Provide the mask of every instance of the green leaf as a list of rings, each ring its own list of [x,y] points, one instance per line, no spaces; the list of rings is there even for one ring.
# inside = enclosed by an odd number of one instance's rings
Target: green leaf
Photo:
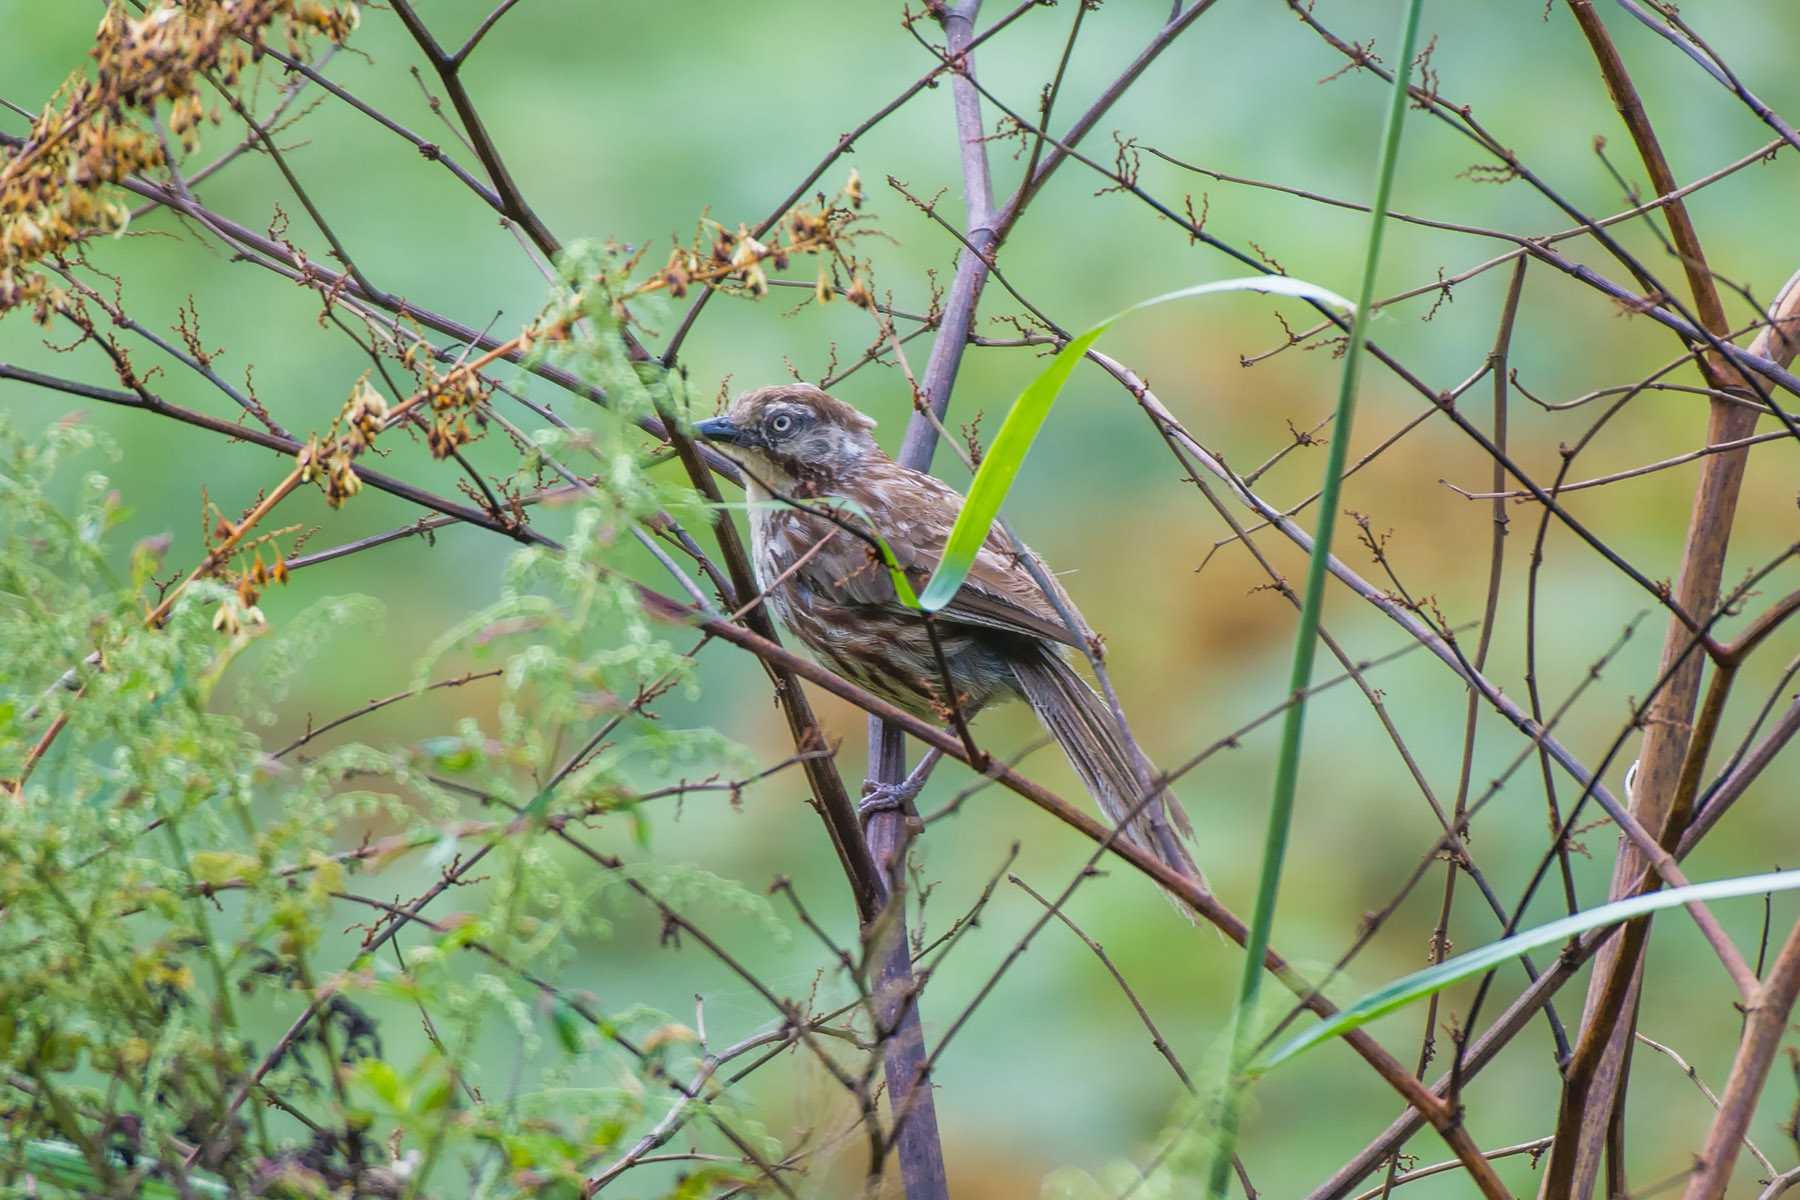
[[[1529,951],[1641,915],[1694,902],[1760,895],[1800,888],[1800,871],[1789,871],[1700,883],[1632,897],[1569,916],[1490,944],[1400,979],[1372,992],[1314,1028],[1294,1038],[1264,1060],[1258,1071],[1265,1071],[1310,1048],[1462,980],[1481,973]]]
[[[198,851],[189,856],[189,865],[195,879],[206,884],[221,885],[240,878],[247,879],[253,878],[261,872],[262,864],[256,857],[236,851]]]
[[[459,772],[469,770],[478,762],[478,756],[466,739],[453,735],[441,735],[426,738],[419,743],[418,751],[421,755],[435,759],[438,767],[449,772]]]
[[[1067,342],[1043,372],[1028,385],[1012,405],[994,441],[983,458],[947,544],[945,552],[923,593],[915,600],[891,553],[884,553],[901,598],[910,605],[932,612],[944,609],[962,585],[1037,434],[1077,363],[1108,329],[1131,313],[1178,299],[1225,292],[1248,291],[1303,297],[1349,310],[1355,308],[1351,301],[1322,287],[1286,276],[1270,275],[1224,280],[1180,289],[1134,304]]]
[[[1256,1012],[1296,797],[1304,718],[1323,603],[1325,582],[1356,404],[1357,384],[1408,101],[1408,81],[1414,66],[1413,51],[1424,0],[1409,0],[1403,21],[1382,136],[1361,279],[1346,343],[1327,461],[1319,493],[1318,516],[1301,605],[1289,686],[1294,701],[1285,714],[1256,897],[1244,940],[1245,953],[1238,997],[1232,1012],[1230,1057],[1217,1119],[1217,1138],[1207,1185],[1208,1200],[1223,1200],[1227,1192],[1242,1105],[1244,1071],[1251,1053],[1252,1015]]]
[[[669,1194],[672,1200],[701,1200],[705,1197],[719,1194],[722,1189],[747,1187],[754,1184],[757,1177],[743,1166],[705,1166],[686,1175],[674,1191]]]
[[[565,1003],[558,1001],[552,1007],[550,1016],[553,1029],[558,1040],[565,1052],[572,1056],[581,1054],[585,1048],[585,1044],[581,1026],[578,1022],[575,1014]]]
[[[351,1071],[372,1094],[392,1109],[397,1110],[406,1108],[407,1097],[399,1075],[389,1063],[381,1059],[367,1058],[358,1062]]]
[[[133,586],[141,588],[158,573],[167,551],[172,543],[172,537],[168,532],[141,539],[133,546],[130,557],[130,572]]]
[[[447,1073],[429,1082],[415,1099],[414,1108],[417,1113],[423,1115],[438,1115],[450,1109],[453,1096],[452,1080]]]
[[[48,1140],[27,1140],[19,1143],[0,1136],[0,1153],[11,1157],[15,1149],[22,1150],[22,1161],[41,1182],[46,1181],[82,1194],[98,1194],[102,1188],[84,1154],[76,1147],[68,1143]],[[216,1179],[186,1172],[181,1180],[188,1195],[225,1199],[232,1194],[227,1186]],[[156,1200],[177,1200],[182,1193],[165,1180],[152,1176],[134,1181],[138,1195]],[[115,1162],[118,1168],[123,1170],[123,1162]]]

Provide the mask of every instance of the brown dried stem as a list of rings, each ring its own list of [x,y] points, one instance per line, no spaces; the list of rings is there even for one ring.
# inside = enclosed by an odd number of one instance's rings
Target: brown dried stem
[[[1581,1037],[1567,1070],[1554,1143],[1543,1177],[1544,1195],[1582,1200],[1591,1193],[1617,1098],[1640,987],[1647,918],[1599,954],[1589,990]],[[1686,815],[1716,723],[1717,709],[1709,704],[1713,721],[1696,731],[1694,719],[1704,660],[1691,652],[1692,630],[1672,620],[1664,645],[1662,668],[1669,680],[1655,698],[1638,761],[1633,814],[1643,826],[1660,832],[1663,845],[1677,844]],[[1746,448],[1709,456],[1702,469],[1674,594],[1677,611],[1701,618],[1716,606],[1748,453]],[[1593,51],[1610,94],[1658,194],[1673,192],[1676,182],[1626,68],[1590,0],[1569,0],[1569,6]],[[1701,322],[1714,339],[1728,338],[1730,327],[1685,202],[1676,200],[1663,207]],[[1756,411],[1715,400],[1711,403],[1706,441],[1710,445],[1744,440],[1755,430]],[[1698,360],[1709,388],[1756,395],[1738,367],[1715,351]],[[1644,854],[1637,847],[1621,843],[1609,896],[1616,899],[1643,868]],[[1721,708],[1730,673],[1721,670],[1716,693]]]
[[[1800,923],[1796,923],[1774,964],[1745,1009],[1747,1024],[1694,1173],[1689,1178],[1684,1200],[1722,1200],[1772,1064],[1788,1029],[1788,1020],[1800,991]]]

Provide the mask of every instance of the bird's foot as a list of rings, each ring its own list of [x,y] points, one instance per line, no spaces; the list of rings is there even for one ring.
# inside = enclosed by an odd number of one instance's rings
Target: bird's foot
[[[914,802],[942,755],[941,751],[932,748],[921,760],[911,773],[902,781],[893,784],[864,781],[862,798],[858,806],[858,815],[866,835],[869,822],[877,814],[883,812],[911,813]]]
[[[862,797],[857,807],[858,817],[865,836],[872,820],[878,813],[889,812],[905,813],[910,809],[919,789],[908,785],[905,781],[895,784],[879,784],[872,781],[864,781]]]

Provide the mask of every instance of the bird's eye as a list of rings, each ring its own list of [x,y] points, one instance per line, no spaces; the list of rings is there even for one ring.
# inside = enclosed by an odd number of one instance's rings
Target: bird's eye
[[[780,434],[789,432],[795,424],[795,418],[788,414],[781,414],[774,417],[770,423],[770,427],[773,432]]]

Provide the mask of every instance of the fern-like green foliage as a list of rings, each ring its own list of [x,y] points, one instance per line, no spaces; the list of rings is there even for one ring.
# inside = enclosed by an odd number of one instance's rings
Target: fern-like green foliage
[[[443,732],[400,747],[324,739],[278,761],[255,733],[306,674],[330,664],[329,637],[349,621],[378,619],[371,601],[335,598],[275,629],[214,630],[213,616],[229,591],[203,579],[184,589],[164,628],[146,627],[167,540],[118,548],[109,537],[125,513],[99,466],[115,451],[74,421],[29,437],[0,429],[0,1002],[0,1190],[66,1195],[581,1195],[582,1184],[677,1104],[714,1137],[779,1159],[781,1150],[717,1083],[690,1097],[670,1084],[694,1075],[701,1054],[690,1031],[620,989],[613,1012],[554,983],[578,942],[591,948],[611,935],[607,903],[656,915],[721,902],[786,937],[766,898],[696,868],[612,858],[577,843],[594,828],[620,822],[644,843],[637,797],[655,781],[707,772],[738,754],[710,731],[669,728],[646,713],[656,694],[693,685],[692,661],[646,618],[619,563],[638,551],[628,531],[660,510],[693,511],[693,497],[658,480],[632,414],[681,401],[627,363],[616,336],[606,333],[556,350],[606,391],[610,403],[582,428],[541,433],[524,473],[587,479],[560,549],[526,548],[511,558],[494,603],[447,629],[419,664],[367,664],[396,689],[427,686],[448,671],[499,669],[498,679]],[[478,1048],[499,1037],[550,1070],[542,1079],[483,1076]],[[672,1195],[709,1194],[745,1178],[742,1168],[711,1166],[676,1181]],[[570,279],[604,278],[615,265],[605,249],[577,249]],[[562,296],[571,309],[606,318],[603,285]]]

